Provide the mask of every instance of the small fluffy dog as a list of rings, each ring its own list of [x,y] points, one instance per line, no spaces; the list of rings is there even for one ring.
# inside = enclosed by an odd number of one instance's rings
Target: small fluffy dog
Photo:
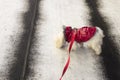
[[[78,29],[74,28],[73,30],[70,26],[65,26],[67,27],[64,27],[62,32],[58,34],[57,38],[56,39],[56,47],[59,48],[64,49],[68,48],[69,42],[71,41],[67,40],[66,39],[66,35],[67,34],[67,38],[71,36],[71,33],[69,33],[69,31],[74,31],[77,30],[75,31],[79,30],[78,34],[75,36],[80,36],[78,38],[86,38],[83,36],[86,35],[86,32],[88,36],[89,35],[91,34],[90,31],[91,29],[93,31],[94,29],[94,35],[92,31],[92,35],[92,36],[85,40],[85,39],[82,41],[82,39],[80,39],[76,40],[74,44],[73,45],[72,49],[73,51],[80,47],[90,48],[91,49],[98,55],[101,53],[101,46],[103,42],[103,39],[104,35],[102,30],[98,27],[85,27],[87,26]],[[65,30],[68,30],[70,30],[68,31],[66,31],[66,33],[65,32]]]

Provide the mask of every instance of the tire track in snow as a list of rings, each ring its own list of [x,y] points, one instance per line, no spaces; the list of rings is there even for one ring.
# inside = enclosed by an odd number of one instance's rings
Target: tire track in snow
[[[36,27],[38,20],[39,18],[40,20],[39,8],[39,4],[41,0],[37,0],[36,5],[36,9],[34,17],[33,26],[34,26],[33,29],[31,36],[31,42],[29,46],[29,53],[26,59],[26,64],[24,76],[24,80],[26,80],[30,72],[32,72],[32,70],[28,67],[30,66],[29,62],[32,61],[32,58],[30,57],[34,56],[34,52],[33,55],[31,51],[32,49],[32,45],[33,47],[36,39],[35,35],[36,31]],[[31,5],[31,7],[32,7],[32,6]]]
[[[109,31],[110,31],[109,35],[111,35],[111,37],[115,43],[117,48],[119,49],[119,53],[120,51],[120,43],[119,45],[120,41],[120,26],[119,28],[120,22],[120,14],[119,16],[120,12],[120,4],[119,6],[120,2],[120,1],[111,1],[113,0],[109,1],[109,4],[107,1],[103,0],[101,0],[101,5],[100,3],[101,8],[99,10],[104,17],[106,17],[105,20],[107,22],[110,24],[109,27]]]
[[[98,0],[86,0],[86,2],[88,6],[89,7],[91,12],[90,14],[92,18],[90,20],[91,24],[97,26],[99,26],[104,31],[105,37],[103,40],[104,42],[103,41],[102,52],[101,56],[103,59],[103,63],[102,61],[104,68],[105,66],[105,69],[106,75],[109,80],[120,80],[120,57],[118,49],[116,45],[118,45],[114,43],[114,39],[110,38],[112,37],[110,34],[110,24],[108,24],[105,20],[105,19],[101,14],[99,11],[100,5],[100,0],[98,3]]]
[[[24,80],[26,70],[28,57],[30,50],[31,44],[32,44],[31,42],[33,37],[32,37],[34,33],[35,28],[34,30],[34,28],[36,24],[37,19],[38,19],[36,15],[36,9],[38,4],[38,0],[28,0],[29,5],[27,6],[29,6],[28,11],[23,14],[23,25],[24,23],[23,28],[23,32],[20,38],[20,42],[16,48],[15,58],[16,58],[11,68],[10,73],[10,80]]]
[[[27,2],[23,0],[10,0],[12,1],[4,0],[0,0],[0,80],[9,80],[10,71],[9,71],[12,66],[13,62],[14,64],[15,58],[15,50],[18,44],[19,44],[19,40],[22,32],[23,32],[22,16],[21,14],[27,11],[27,6],[28,8]]]

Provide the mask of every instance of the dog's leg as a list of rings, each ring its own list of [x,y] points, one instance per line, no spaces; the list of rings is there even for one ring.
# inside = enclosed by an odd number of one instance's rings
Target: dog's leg
[[[84,43],[84,47],[90,48],[95,51],[95,52],[98,56],[101,52],[101,46],[103,42],[102,41],[104,36],[103,31],[99,28],[97,26],[97,31],[95,35],[88,41]]]
[[[74,42],[72,46],[72,49],[70,50],[74,51],[77,50],[78,46],[78,43]],[[68,46],[69,48],[69,45]]]
[[[98,56],[101,52],[101,45],[96,43],[91,42],[87,43],[89,42],[85,43],[84,42],[84,47],[87,48],[89,48],[95,51],[95,52]]]
[[[90,46],[88,47],[95,51],[96,54],[99,55],[100,55],[101,51],[101,45],[96,43],[95,43]]]

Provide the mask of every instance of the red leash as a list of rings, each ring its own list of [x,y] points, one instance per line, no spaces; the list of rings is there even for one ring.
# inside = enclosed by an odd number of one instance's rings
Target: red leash
[[[95,34],[96,30],[96,28],[94,27],[85,27],[78,29],[73,29],[70,27],[66,27],[64,32],[65,38],[65,39],[67,42],[71,42],[70,43],[68,51],[68,58],[63,70],[62,74],[59,80],[62,80],[62,78],[67,70],[70,63],[70,54],[72,46],[74,42],[74,41],[78,42],[78,43],[87,41],[88,40]]]
[[[62,75],[60,79],[61,80],[62,80],[62,78],[68,68],[70,61],[70,52],[75,39],[76,34],[76,30],[73,30],[72,37],[69,48],[68,57],[68,59],[66,64],[63,70]]]

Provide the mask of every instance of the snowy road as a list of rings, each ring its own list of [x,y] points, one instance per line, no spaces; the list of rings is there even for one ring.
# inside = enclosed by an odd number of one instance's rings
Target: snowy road
[[[12,1],[5,0],[1,0],[0,3],[0,40],[0,80],[59,80],[60,76],[61,76],[62,70],[66,61],[67,57],[66,51],[55,48],[55,39],[58,33],[62,31],[62,25],[69,25],[77,27],[81,27],[87,25],[91,25],[98,26],[103,30],[105,35],[104,42],[102,48],[102,52],[100,56],[95,55],[93,51],[89,49],[82,48],[72,52],[71,55],[71,59],[70,66],[68,70],[62,80],[120,80],[120,30],[120,26],[119,28],[120,22],[120,1],[109,0],[109,2],[104,0],[48,0],[10,0]]]

